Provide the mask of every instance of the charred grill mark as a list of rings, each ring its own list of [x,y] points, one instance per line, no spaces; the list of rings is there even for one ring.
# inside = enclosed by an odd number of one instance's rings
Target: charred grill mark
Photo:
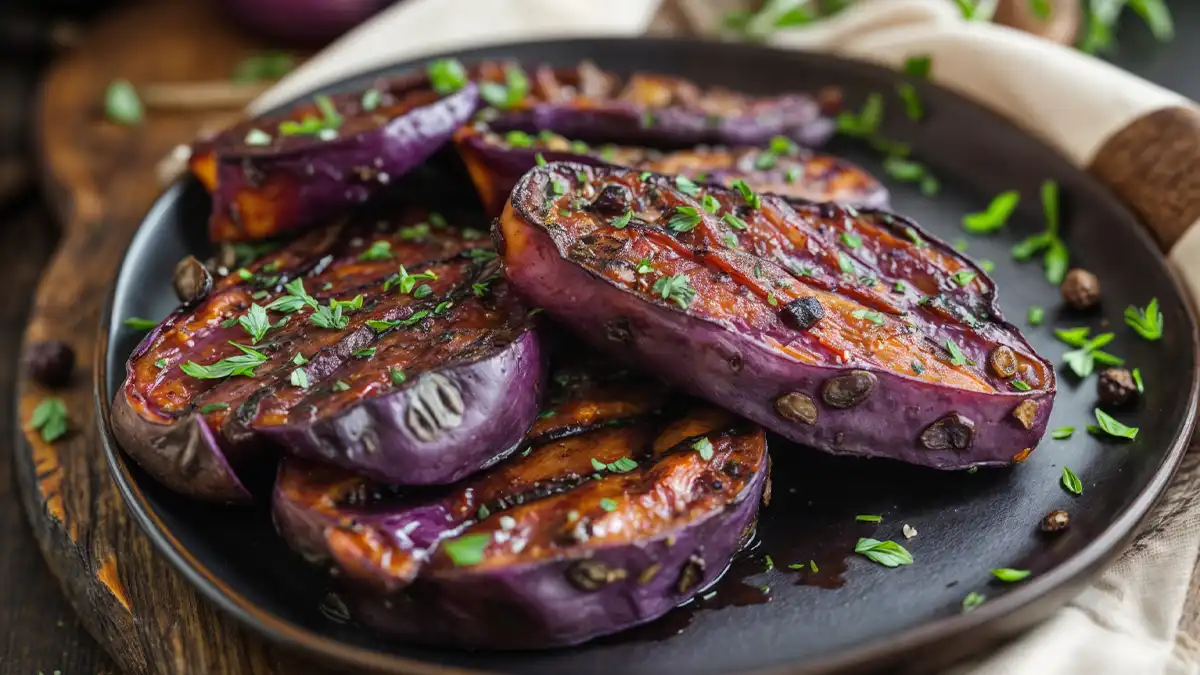
[[[989,370],[970,365],[1000,342],[1013,350],[1022,370],[1029,372],[1035,390],[1053,386],[1053,372],[998,315],[993,305],[994,288],[983,272],[903,218],[880,211],[830,203],[793,202],[747,190],[681,183],[672,178],[607,167],[555,164],[534,170],[526,179],[534,194],[550,183],[559,184],[556,206],[565,202],[583,183],[602,193],[612,185],[632,195],[633,217],[621,228],[589,205],[557,219],[553,238],[565,258],[608,282],[665,308],[715,322],[738,326],[799,361],[884,369],[920,379],[976,391],[1007,391],[1006,383]],[[794,320],[787,307],[804,296],[820,306],[825,317],[813,324]],[[913,366],[929,352],[928,341],[944,352],[951,341],[967,355],[966,359],[946,358]],[[635,336],[618,324],[606,328],[609,339],[628,344]],[[516,214],[537,213],[528,207],[525,188],[512,199]],[[534,216],[527,221],[543,226]]]

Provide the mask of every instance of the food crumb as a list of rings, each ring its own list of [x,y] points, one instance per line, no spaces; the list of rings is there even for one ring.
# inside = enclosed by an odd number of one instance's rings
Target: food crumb
[[[907,523],[902,526],[902,532],[906,539],[910,539],[916,536],[918,533],[916,529]]]

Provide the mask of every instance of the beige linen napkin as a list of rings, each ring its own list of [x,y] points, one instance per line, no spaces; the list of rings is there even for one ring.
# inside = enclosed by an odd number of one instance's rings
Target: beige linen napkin
[[[1135,121],[1157,111],[1194,110],[1196,105],[1178,95],[1083,54],[999,25],[963,20],[952,0],[863,0],[841,14],[810,27],[778,33],[769,39],[776,46],[829,52],[898,67],[909,55],[926,54],[933,56],[932,79],[999,112],[1052,146],[1080,168],[1093,167],[1099,153]],[[1200,673],[1200,658],[1193,642],[1177,630],[1200,545],[1200,504],[1192,498],[1200,484],[1200,462],[1191,457],[1138,540],[1086,590],[1044,624],[1000,650],[954,668],[955,675],[1038,675],[1042,674],[1139,675]],[[319,53],[251,106],[252,111],[266,109],[319,86],[371,68],[432,53],[512,41],[581,35],[637,35],[644,32],[662,0],[404,0]],[[1192,288],[1200,289],[1200,231],[1189,217],[1178,230],[1187,230],[1170,251],[1170,258]]]

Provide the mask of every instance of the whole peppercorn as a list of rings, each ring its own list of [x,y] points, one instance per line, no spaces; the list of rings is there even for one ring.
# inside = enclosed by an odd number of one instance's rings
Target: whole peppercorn
[[[1060,288],[1063,299],[1073,308],[1079,310],[1086,310],[1094,307],[1100,302],[1101,289],[1099,279],[1089,271],[1077,268],[1068,272]]]
[[[1069,526],[1069,513],[1063,510],[1055,510],[1047,514],[1043,519],[1039,528],[1044,532],[1058,532],[1063,530]]]
[[[1097,394],[1102,404],[1110,406],[1121,406],[1133,399],[1137,396],[1137,387],[1129,370],[1122,368],[1108,368],[1100,372],[1097,382]]]
[[[24,362],[29,376],[42,385],[50,387],[62,386],[70,380],[75,362],[75,356],[71,347],[62,341],[56,340],[46,340],[31,344],[26,351]]]

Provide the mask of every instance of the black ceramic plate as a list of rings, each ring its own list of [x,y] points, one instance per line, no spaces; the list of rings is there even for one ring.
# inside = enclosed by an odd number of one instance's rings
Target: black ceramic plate
[[[577,648],[542,652],[486,653],[414,648],[332,620],[320,610],[328,579],[290,553],[274,533],[266,510],[223,509],[191,503],[160,488],[119,452],[106,429],[110,464],[131,511],[165,556],[212,601],[264,634],[346,665],[407,673],[437,673],[456,668],[502,673],[756,673],[763,672],[834,673],[867,666],[923,663],[959,655],[1029,626],[1062,604],[1122,547],[1164,488],[1183,452],[1196,415],[1196,328],[1176,279],[1134,217],[1095,181],[1007,122],[955,95],[921,83],[918,87],[928,115],[920,126],[907,122],[891,93],[899,76],[887,70],[826,57],[738,45],[672,41],[603,39],[536,43],[481,49],[459,55],[466,59],[501,56],[566,65],[588,58],[619,72],[650,69],[762,94],[839,85],[853,107],[875,90],[890,97],[884,133],[907,143],[941,177],[942,191],[931,200],[909,186],[893,185],[895,208],[951,242],[962,238],[961,215],[982,209],[1000,190],[1020,189],[1024,201],[1006,230],[988,238],[968,238],[970,256],[994,261],[1003,312],[1024,328],[1040,353],[1057,360],[1066,347],[1053,338],[1053,328],[1082,325],[1113,330],[1118,336],[1108,349],[1141,369],[1147,387],[1143,402],[1118,418],[1142,429],[1134,443],[1097,439],[1083,430],[1092,420],[1095,378],[1082,384],[1063,372],[1050,427],[1077,426],[1070,440],[1044,440],[1028,461],[1011,469],[947,474],[888,462],[829,458],[773,439],[774,499],[762,515],[758,549],[734,566],[710,601],[679,609],[654,624]],[[111,336],[98,379],[98,400],[103,410],[124,376],[124,361],[141,336],[120,324],[124,316],[164,317],[176,304],[170,286],[172,265],[184,254],[208,254],[204,236],[209,199],[193,180],[169,189],[146,218],[119,270],[106,329]],[[1008,250],[1016,241],[1044,227],[1037,189],[1045,178],[1061,183],[1065,234],[1075,264],[1097,272],[1104,287],[1103,311],[1078,316],[1066,313],[1038,263],[1014,263]],[[905,543],[917,562],[895,570],[881,567],[851,552],[858,536],[901,540],[905,522],[920,533]],[[1167,325],[1162,341],[1147,343],[1122,324],[1122,309],[1143,304],[1157,296]],[[1072,513],[1071,529],[1051,538],[1037,532],[1042,514],[1061,507]],[[1018,585],[999,585],[988,572],[995,567],[1029,568],[1034,575]],[[859,146],[835,143],[832,148],[883,175],[878,158]],[[1071,496],[1059,484],[1064,464],[1082,477],[1083,496]],[[1033,328],[1024,320],[1029,305],[1047,306],[1046,324]],[[962,599],[972,590],[990,598],[970,614],[961,614]],[[788,564],[813,561],[817,574],[787,570]],[[856,523],[855,514],[883,514],[881,524]],[[777,569],[762,571],[768,553]]]

